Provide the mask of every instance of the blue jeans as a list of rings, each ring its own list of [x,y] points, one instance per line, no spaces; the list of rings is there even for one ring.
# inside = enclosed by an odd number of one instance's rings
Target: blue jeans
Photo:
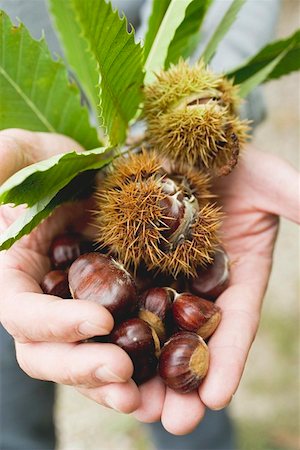
[[[53,383],[34,380],[27,376],[19,367],[16,361],[13,340],[0,324],[0,397],[1,401],[0,410],[0,450],[53,450],[55,446],[55,434],[53,418],[53,408],[55,391]],[[208,411],[204,419],[194,432],[184,436],[174,436],[165,431],[160,423],[144,425],[158,450],[234,450],[233,430],[227,414],[224,410],[217,412]],[[99,446],[99,450],[106,449]]]

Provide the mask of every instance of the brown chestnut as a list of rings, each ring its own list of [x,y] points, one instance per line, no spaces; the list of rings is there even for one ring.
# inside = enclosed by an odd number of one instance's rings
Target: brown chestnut
[[[163,223],[166,229],[162,231],[162,235],[167,238],[171,236],[179,227],[183,219],[185,211],[185,207],[182,201],[178,197],[182,194],[178,193],[167,197],[160,201],[160,205],[162,209],[163,216]]]
[[[51,271],[45,275],[41,283],[41,287],[44,293],[47,294],[57,296],[62,298],[69,299],[72,297],[69,289],[68,278],[67,273],[61,270],[55,270]]]
[[[189,287],[190,291],[199,296],[212,301],[216,300],[221,293],[227,288],[229,284],[230,270],[230,265],[228,256],[224,249],[219,248],[215,253],[213,262],[206,267],[197,270],[197,276],[189,281]]]
[[[144,321],[138,318],[133,318],[125,321],[115,327],[110,336],[110,341],[123,349],[129,355],[132,360],[134,367],[133,379],[140,383],[145,381],[155,375],[156,371],[157,361],[160,351],[160,347],[159,340],[154,330]]]
[[[186,290],[186,280],[183,276],[179,276],[175,279],[170,275],[163,273],[157,273],[157,271],[148,269],[141,263],[138,268],[134,276],[134,279],[139,293],[142,293],[151,288],[158,287],[163,287],[167,286],[177,291],[178,292],[182,292]]]
[[[172,306],[173,319],[174,323],[180,330],[184,330],[194,332],[201,336],[204,340],[211,336],[219,324],[221,319],[221,309],[212,302],[193,295],[188,293],[184,293],[176,296]]]
[[[132,277],[125,269],[122,265],[110,257],[97,253],[87,253],[76,259],[70,267],[68,276],[70,290],[73,298],[80,299],[92,300],[106,307],[111,313],[116,321],[128,316],[136,307],[137,303],[137,297],[136,288]]]
[[[156,332],[161,342],[164,342],[166,338],[166,327],[169,328],[170,320],[170,313],[171,309],[172,301],[174,297],[174,290],[167,288],[161,288],[157,287],[148,290],[141,295],[139,301],[139,318],[143,320],[149,324]]]
[[[92,243],[83,239],[81,235],[77,233],[71,233],[67,234],[62,234],[57,236],[53,241],[50,247],[49,252],[49,256],[53,267],[59,269],[65,269],[69,267],[81,254],[92,251],[93,247]]]
[[[159,359],[158,371],[160,376],[168,387],[179,393],[188,393],[199,387],[208,370],[209,362],[209,353],[208,348],[203,339],[195,333],[181,331],[175,334],[169,339],[162,349]]]
[[[151,354],[144,354],[146,355],[141,355],[137,358],[135,358],[134,362],[134,372],[132,378],[136,384],[140,385],[154,377],[157,373],[157,369],[158,361],[157,357]]]

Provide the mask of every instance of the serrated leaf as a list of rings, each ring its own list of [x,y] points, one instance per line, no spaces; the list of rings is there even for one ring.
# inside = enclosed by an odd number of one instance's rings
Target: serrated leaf
[[[113,155],[104,159],[104,155],[108,148],[100,148],[79,153],[73,152],[56,155],[46,160],[33,164],[22,169],[10,177],[0,188],[0,203],[12,203],[16,205],[25,204],[32,206],[46,197],[55,195],[58,192],[80,173],[92,169],[99,169],[106,165],[113,159]]]
[[[70,182],[66,187],[56,194],[49,195],[40,200],[30,208],[26,208],[19,218],[14,221],[4,232],[0,234],[0,251],[3,250],[8,249],[23,236],[28,234],[47,217],[50,216],[57,207],[66,202],[74,201],[82,198],[85,191],[89,186],[91,179],[91,175],[89,172],[85,172],[75,179]]]
[[[159,29],[160,25],[167,10],[171,1],[172,0],[152,0],[152,10],[148,20],[147,31],[145,34],[144,45],[143,50],[144,60],[146,60],[152,46],[154,40]]]
[[[246,0],[233,0],[233,1],[227,10],[206,46],[200,58],[207,64],[208,64],[214,55],[219,43],[223,38],[229,30],[231,26],[234,22],[236,18],[239,11],[244,4]]]
[[[49,9],[56,25],[56,29],[60,37],[68,63],[76,75],[77,78],[83,88],[94,111],[94,115],[97,116],[97,109],[99,102],[99,76],[96,61],[93,54],[88,50],[88,44],[83,36],[78,22],[76,19],[76,15],[72,1],[68,0],[48,0],[49,5]]]
[[[45,131],[62,133],[75,139],[86,148],[96,148],[99,144],[96,130],[89,124],[88,110],[81,105],[79,89],[74,84],[69,82],[66,69],[61,61],[53,61],[44,39],[37,41],[32,38],[23,24],[17,27],[12,25],[11,21],[5,13],[0,10],[0,34],[1,38],[0,55],[0,96],[1,100],[0,119],[0,129],[16,127],[37,131]]]
[[[155,79],[155,72],[156,72],[164,68],[165,63],[168,53],[168,48],[174,37],[176,31],[184,19],[186,10],[189,5],[193,0],[172,0],[160,24],[159,28],[145,62],[144,67],[146,72],[145,77],[145,83],[149,83]]]
[[[142,49],[140,45],[135,43],[133,30],[127,32],[127,21],[125,17],[120,18],[117,11],[113,11],[111,5],[102,0],[73,0],[81,27],[98,64],[101,79],[100,84],[101,90],[100,113],[103,120],[103,124],[106,128],[112,145],[123,142],[125,138],[129,121],[134,117],[142,99],[143,72],[142,67]]]
[[[213,0],[193,0],[186,10],[185,17],[184,19],[176,31],[175,35],[169,47],[167,58],[165,62],[165,69],[168,69],[171,63],[176,64],[181,57],[186,59],[193,54],[199,44],[201,27],[202,24],[207,11]]]
[[[276,79],[293,71],[300,69],[300,30],[297,31],[288,37],[269,44],[259,51],[255,56],[251,58],[244,64],[226,74],[229,78],[233,78],[235,83],[238,84],[244,83],[251,78],[257,73],[262,71],[265,67],[269,67],[276,58],[277,62],[271,70],[266,70],[264,79],[262,77],[260,82],[268,81],[272,79]]]

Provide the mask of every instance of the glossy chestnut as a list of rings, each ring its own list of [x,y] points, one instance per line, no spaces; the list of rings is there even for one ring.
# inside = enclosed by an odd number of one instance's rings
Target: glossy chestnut
[[[202,268],[197,271],[197,276],[189,281],[189,287],[190,291],[199,296],[212,301],[215,301],[224,290],[228,287],[230,279],[230,264],[228,256],[224,249],[219,248],[215,253],[213,262],[206,267],[207,268]]]
[[[178,329],[188,331],[195,332],[204,339],[206,339],[213,334],[220,322],[221,318],[221,309],[212,302],[188,293],[184,293],[177,296],[174,301],[172,307],[173,320]]]
[[[200,385],[208,370],[209,362],[209,355],[208,348],[203,339],[195,333],[181,331],[175,334],[169,339],[162,349],[159,359],[158,371],[160,376],[168,387],[179,393],[183,394],[188,393],[196,389]]]
[[[143,382],[155,375],[157,363],[157,358],[160,352],[160,345],[159,340],[154,330],[144,321],[138,318],[132,318],[121,323],[115,327],[110,336],[110,341],[123,349],[130,357],[133,363],[134,367],[133,379],[139,383]]]
[[[71,233],[67,234],[62,234],[57,236],[53,241],[50,247],[49,252],[49,257],[51,261],[53,267],[59,269],[67,269],[81,254],[92,251],[93,247],[92,243],[83,239],[81,235],[77,233]]]
[[[69,289],[68,278],[67,273],[61,270],[53,270],[46,274],[43,279],[41,283],[41,287],[44,293],[67,299],[72,297]]]
[[[139,317],[150,325],[156,332],[161,342],[165,341],[167,332],[170,327],[171,310],[172,302],[174,297],[174,293],[173,289],[156,287],[148,290],[141,295],[139,299]]]
[[[141,355],[133,361],[134,367],[134,372],[132,378],[136,384],[140,385],[144,383],[152,378],[157,374],[157,370],[158,360],[156,356],[151,354]]]
[[[71,294],[74,299],[83,299],[95,301],[108,309],[116,320],[121,320],[129,315],[136,308],[137,302],[137,294],[135,284],[131,276],[122,265],[110,257],[97,253],[87,253],[76,259],[70,267],[68,277]]]

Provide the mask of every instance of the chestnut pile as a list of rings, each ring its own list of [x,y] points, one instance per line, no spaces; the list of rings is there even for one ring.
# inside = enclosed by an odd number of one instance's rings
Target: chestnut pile
[[[46,274],[41,283],[41,287],[44,293],[61,297],[95,301],[108,309],[114,318],[116,324],[110,335],[94,337],[90,341],[114,343],[124,349],[133,361],[134,369],[133,378],[139,385],[158,374],[169,387],[180,393],[187,393],[197,388],[206,374],[209,366],[209,354],[206,341],[216,329],[221,319],[221,309],[213,302],[227,286],[229,278],[228,259],[224,250],[220,249],[216,252],[213,264],[198,272],[198,276],[184,285],[184,290],[193,292],[178,292],[172,287],[151,287],[146,290],[138,289],[133,276],[122,265],[110,256],[95,251],[93,244],[85,240],[78,234],[59,235],[51,245],[49,255],[53,270]]]

